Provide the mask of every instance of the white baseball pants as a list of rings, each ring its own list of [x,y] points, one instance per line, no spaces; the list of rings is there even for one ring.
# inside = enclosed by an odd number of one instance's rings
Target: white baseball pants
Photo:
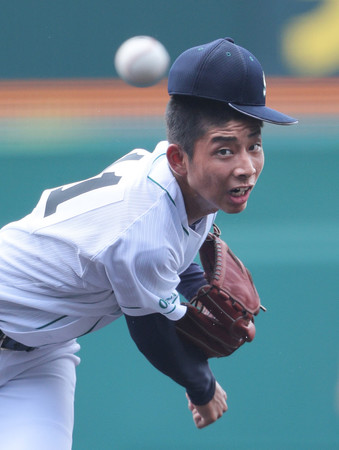
[[[74,397],[76,377],[75,370],[81,360],[74,354],[81,348],[75,340],[64,344],[50,345],[29,352],[8,350],[0,350],[0,443],[2,450],[70,450],[72,446],[72,436],[74,420]]]

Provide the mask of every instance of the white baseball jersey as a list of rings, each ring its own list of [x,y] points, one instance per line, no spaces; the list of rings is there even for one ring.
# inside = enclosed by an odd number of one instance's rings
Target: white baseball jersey
[[[179,276],[192,262],[212,225],[215,215],[206,216],[193,231],[189,226],[181,191],[169,168],[166,156],[168,142],[160,142],[153,153],[138,148],[126,155],[93,178],[45,191],[33,212],[22,219],[5,226],[0,232],[0,328],[9,336],[29,346],[36,346],[67,341],[100,328],[124,314],[139,316],[159,312],[174,320],[181,318],[187,309],[181,304],[176,288],[180,280]]]

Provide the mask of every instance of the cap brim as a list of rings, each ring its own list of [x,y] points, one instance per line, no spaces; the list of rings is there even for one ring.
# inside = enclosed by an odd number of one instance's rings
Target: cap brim
[[[290,125],[298,123],[298,120],[292,117],[288,116],[273,109],[263,106],[241,105],[233,103],[228,103],[228,105],[239,112],[251,117],[267,122],[280,125]]]

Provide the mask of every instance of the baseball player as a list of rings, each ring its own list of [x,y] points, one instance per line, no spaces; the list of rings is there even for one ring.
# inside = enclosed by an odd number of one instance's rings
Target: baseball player
[[[226,393],[214,378],[205,355],[199,348],[180,338],[176,331],[175,323],[185,316],[187,308],[181,303],[179,294],[189,300],[205,282],[201,268],[193,262],[213,223],[218,210],[233,214],[244,210],[264,164],[261,131],[263,121],[281,124],[293,124],[296,120],[265,106],[265,81],[261,65],[253,55],[227,37],[188,50],[179,56],[171,68],[168,81],[169,101],[166,113],[168,136],[151,152],[141,149],[135,149],[92,178],[44,191],[32,214],[2,228],[0,235],[0,424],[1,448],[8,450],[69,450],[72,444],[73,412],[76,367],[79,363],[77,338],[101,328],[121,317],[125,317],[131,335],[139,349],[156,368],[185,388],[195,425],[200,429],[220,418],[227,409]]]

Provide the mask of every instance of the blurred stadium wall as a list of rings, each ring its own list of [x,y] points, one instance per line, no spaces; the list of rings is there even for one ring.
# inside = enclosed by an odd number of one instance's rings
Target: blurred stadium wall
[[[153,88],[143,89],[130,88],[117,79],[113,63],[115,51],[125,39],[138,34],[149,34],[160,40],[167,48],[173,61],[186,48],[224,36],[231,36],[240,44],[251,50],[261,61],[267,77],[268,103],[292,115],[333,117],[338,111],[339,40],[338,36],[339,2],[335,0],[290,0],[230,1],[174,0],[169,3],[159,0],[140,2],[129,0],[118,3],[114,1],[66,0],[17,0],[9,2],[0,0],[1,11],[0,20],[0,146],[2,154],[89,151],[100,137],[102,150],[109,148],[113,139],[118,140],[123,147],[127,128],[131,137],[134,130],[146,137],[164,136],[163,112],[167,99],[165,82]]]

